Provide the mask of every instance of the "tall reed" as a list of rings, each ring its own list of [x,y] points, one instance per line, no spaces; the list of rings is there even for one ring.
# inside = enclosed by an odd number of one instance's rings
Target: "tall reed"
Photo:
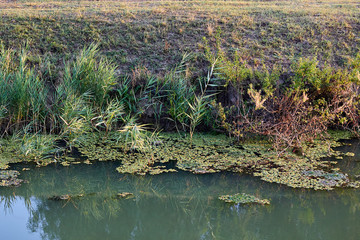
[[[98,49],[97,45],[93,44],[86,48],[85,47],[75,61],[66,63],[64,78],[61,88],[66,89],[67,94],[74,94],[79,96],[87,92],[91,94],[92,98],[89,99],[94,107],[102,107],[108,99],[108,94],[112,87],[116,84],[115,69],[116,69],[114,65],[106,59],[99,57]]]
[[[189,108],[188,102],[193,102],[195,96],[193,87],[190,82],[185,73],[186,69],[186,64],[189,60],[191,56],[190,54],[184,54],[184,55],[179,65],[177,66],[165,76],[165,89],[167,97],[167,112],[169,116],[169,120],[173,121],[178,132],[179,130],[178,124],[182,125],[182,130],[186,131],[186,127],[188,123],[186,113],[188,112]]]
[[[83,48],[78,57],[73,61],[66,63],[63,82],[56,88],[55,101],[56,108],[53,112],[58,116],[57,118],[61,120],[59,124],[62,133],[69,137],[70,135],[73,142],[75,134],[82,134],[92,130],[91,127],[95,127],[105,123],[106,130],[112,129],[110,123],[114,118],[110,115],[115,113],[118,115],[117,111],[121,112],[120,106],[112,104],[109,94],[110,91],[116,83],[115,70],[115,66],[103,58],[99,57],[97,46],[93,44],[87,48]],[[98,120],[102,118],[101,124],[98,121],[92,125],[93,120]],[[112,113],[108,112],[110,109]],[[113,109],[119,107],[119,109]]]
[[[6,125],[3,130],[6,132],[14,126],[17,128],[31,121],[33,122],[36,131],[41,129],[47,117],[48,111],[47,101],[48,91],[43,81],[38,76],[33,69],[29,68],[26,63],[28,57],[26,50],[22,50],[19,54],[11,50],[6,50],[1,45],[0,50],[0,107],[2,115],[1,123]]]

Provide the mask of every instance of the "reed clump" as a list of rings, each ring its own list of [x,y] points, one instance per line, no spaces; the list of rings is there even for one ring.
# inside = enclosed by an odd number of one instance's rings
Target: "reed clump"
[[[35,129],[38,130],[45,124],[47,116],[49,112],[49,107],[47,101],[49,91],[45,86],[44,81],[42,81],[34,69],[28,67],[26,62],[28,58],[26,49],[21,50],[17,55],[16,53],[10,49],[6,50],[3,46],[0,46],[0,123],[1,135],[9,134],[18,129],[26,123],[32,122]]]

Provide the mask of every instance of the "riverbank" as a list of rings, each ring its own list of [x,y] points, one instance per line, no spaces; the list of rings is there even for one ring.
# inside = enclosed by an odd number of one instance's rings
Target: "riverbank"
[[[226,52],[240,52],[244,61],[254,67],[264,65],[269,68],[276,64],[288,69],[294,60],[301,58],[316,58],[323,64],[342,67],[359,52],[359,20],[358,3],[345,0],[335,2],[291,1],[71,1],[23,0],[14,2],[5,1],[0,3],[1,18],[0,27],[1,39],[6,48],[20,48],[26,41],[31,54],[31,62],[36,64],[47,57],[55,67],[64,64],[63,59],[70,60],[75,52],[80,51],[84,46],[94,42],[99,44],[101,53],[119,65],[119,74],[126,74],[137,66],[143,66],[153,73],[163,74],[179,63],[184,52],[194,52],[196,57],[189,66],[189,73],[195,77],[203,74],[207,67],[206,60],[201,56],[204,49],[203,37],[207,38],[212,46],[216,45],[216,37],[219,31],[222,37],[221,44]]]
[[[42,2],[22,1],[13,3],[0,3],[3,13],[0,24],[1,41],[0,62],[0,99],[1,167],[6,168],[10,162],[33,161],[39,166],[54,162],[66,165],[73,161],[73,154],[81,154],[88,160],[123,160],[118,172],[143,174],[177,170],[165,167],[161,163],[176,162],[176,168],[197,173],[205,173],[229,170],[250,172],[267,181],[279,182],[290,186],[326,189],[351,184],[346,175],[331,170],[331,165],[324,165],[319,159],[329,154],[338,155],[330,149],[337,144],[328,134],[328,129],[343,129],[354,137],[359,136],[360,110],[359,99],[360,65],[357,4],[345,1],[338,4],[290,1],[272,2],[205,1],[103,2]],[[210,135],[199,138],[198,133],[218,132],[221,141]],[[160,131],[177,133],[188,137],[170,137]]]

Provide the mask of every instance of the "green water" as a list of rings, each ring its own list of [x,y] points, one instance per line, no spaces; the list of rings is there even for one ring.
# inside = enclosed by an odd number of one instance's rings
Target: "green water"
[[[270,240],[289,239],[321,239],[332,240],[360,238],[360,189],[338,189],[332,192],[295,189],[263,182],[254,177],[232,173],[225,173],[198,175],[182,172],[143,177],[118,174],[115,169],[120,164],[116,162],[100,162],[92,165],[83,164],[66,167],[54,165],[40,168],[31,167],[30,171],[21,171],[25,165],[13,165],[11,169],[21,170],[20,178],[29,181],[20,187],[0,188],[0,239],[61,239],[65,240],[76,239],[187,239],[205,239],[266,239]],[[223,194],[233,194],[239,192],[243,192],[272,200],[270,206],[246,206],[225,204],[216,198]],[[337,166],[354,175],[360,174],[360,143],[354,142],[352,146],[344,147],[344,151],[356,152],[356,157],[345,157]],[[65,194],[76,195],[84,193],[84,197],[61,201],[48,200],[52,196]],[[127,199],[116,198],[116,193],[132,192],[135,197]]]

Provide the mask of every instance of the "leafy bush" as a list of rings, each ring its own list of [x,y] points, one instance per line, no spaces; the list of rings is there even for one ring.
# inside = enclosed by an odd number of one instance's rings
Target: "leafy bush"
[[[329,126],[349,129],[358,134],[360,118],[359,94],[359,81],[360,57],[355,58],[351,63],[348,69],[335,69],[329,66],[319,67],[317,60],[300,59],[292,65],[292,73],[283,72],[276,66],[269,70],[265,68],[251,68],[240,60],[237,52],[232,59],[221,53],[219,55],[222,60],[218,62],[216,70],[227,86],[226,92],[230,101],[222,101],[212,103],[215,110],[218,125],[238,139],[245,137],[250,133],[254,133],[267,136],[273,141],[275,147],[280,153],[287,149],[301,149],[303,143],[312,140],[316,137],[325,133]]]

